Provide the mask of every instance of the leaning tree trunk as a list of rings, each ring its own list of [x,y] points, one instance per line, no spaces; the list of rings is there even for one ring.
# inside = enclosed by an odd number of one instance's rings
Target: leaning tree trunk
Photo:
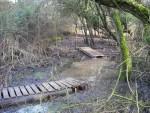
[[[113,15],[114,20],[118,34],[118,36],[120,44],[121,55],[122,61],[122,65],[121,69],[122,73],[121,74],[121,78],[122,80],[126,80],[130,78],[131,73],[132,69],[132,60],[131,55],[129,50],[128,45],[126,38],[126,36],[123,32],[123,28],[119,13],[120,12],[115,11]]]
[[[111,32],[107,24],[106,16],[105,11],[102,6],[100,6],[96,5],[97,10],[100,18],[101,18],[103,26],[108,34],[118,43],[116,44],[119,44],[118,40],[115,35]]]
[[[130,13],[142,21],[143,21],[144,24],[150,24],[150,8],[146,7],[142,4],[136,1],[132,0],[95,0],[99,5],[103,5],[109,7],[117,8],[118,9],[122,9],[122,10]]]

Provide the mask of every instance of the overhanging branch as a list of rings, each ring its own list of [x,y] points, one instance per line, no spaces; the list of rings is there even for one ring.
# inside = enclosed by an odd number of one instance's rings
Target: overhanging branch
[[[129,13],[130,13],[139,19],[145,24],[150,24],[150,9],[139,3],[135,1],[127,0],[94,0],[100,5],[106,5],[104,6],[115,8],[119,8]]]

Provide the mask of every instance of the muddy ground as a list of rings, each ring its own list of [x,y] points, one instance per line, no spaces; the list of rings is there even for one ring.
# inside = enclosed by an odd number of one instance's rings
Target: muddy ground
[[[10,69],[9,75],[8,86],[13,86],[37,83],[54,80],[57,80],[63,78],[71,77],[79,79],[86,80],[90,84],[90,88],[86,91],[81,92],[67,96],[58,98],[48,102],[40,104],[20,106],[2,110],[0,112],[11,113],[55,113],[65,106],[71,103],[81,103],[86,102],[92,98],[98,98],[102,99],[106,98],[110,95],[113,88],[117,79],[118,66],[119,64],[117,60],[120,58],[119,51],[115,43],[110,40],[102,40],[96,39],[95,42],[96,43],[95,48],[99,51],[108,56],[103,58],[97,59],[92,59],[83,54],[76,49],[78,47],[87,46],[83,43],[83,39],[79,37],[76,40],[73,36],[69,38],[65,38],[64,40],[57,43],[57,46],[53,47],[53,53],[49,59],[45,60],[45,62],[38,65],[20,66],[16,66],[11,71]],[[138,79],[138,85],[140,97],[142,99],[149,102],[150,98],[149,96],[150,94],[150,85],[149,81]],[[129,90],[127,85],[125,82],[121,82],[118,87],[118,91],[123,94]],[[87,109],[76,109],[70,112],[78,113],[87,112]],[[148,108],[144,113],[149,113]],[[134,87],[134,80],[132,83]],[[92,109],[88,109],[89,112]],[[58,55],[56,58],[56,54]]]
[[[83,39],[82,37],[74,38],[76,37],[68,37],[63,40],[58,42],[57,41],[57,45],[52,45],[48,48],[51,48],[51,52],[50,56],[46,59],[43,59],[43,61],[36,65],[37,64],[21,65],[14,65],[13,68],[9,68],[9,66],[0,70],[1,75],[5,75],[7,76],[5,82],[8,82],[2,87],[9,86],[24,85],[34,83],[38,83],[40,82],[54,80],[62,78],[60,75],[60,73],[70,67],[73,62],[78,62],[90,59],[90,58],[79,51],[78,50],[77,48],[86,46],[88,45],[84,44]],[[119,54],[115,52],[118,51],[114,41],[113,43],[106,39],[107,40],[103,40],[95,39],[95,48],[109,57],[107,58],[115,61],[116,59],[116,55],[112,55],[115,54]],[[112,52],[114,53],[112,54],[111,54]]]

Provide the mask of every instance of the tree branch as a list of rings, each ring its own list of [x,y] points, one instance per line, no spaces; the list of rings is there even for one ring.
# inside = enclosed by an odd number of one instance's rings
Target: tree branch
[[[130,13],[139,19],[145,24],[150,24],[150,9],[139,3],[135,1],[127,0],[94,0],[100,5],[104,5],[108,7],[116,8],[120,9],[119,8],[125,11]]]

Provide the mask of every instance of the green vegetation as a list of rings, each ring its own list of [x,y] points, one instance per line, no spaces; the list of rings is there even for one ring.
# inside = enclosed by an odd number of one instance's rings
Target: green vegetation
[[[144,37],[145,43],[149,44],[150,46],[150,25],[146,25],[148,26],[145,26],[145,31],[144,29],[145,33],[144,31]]]
[[[97,3],[110,7],[116,8],[120,8],[121,9],[132,14],[143,21],[144,24],[150,24],[149,18],[150,14],[149,11],[150,13],[150,9],[146,7],[142,4],[134,0],[106,0],[108,1],[104,0],[96,0]]]
[[[118,34],[118,37],[120,41],[120,46],[122,57],[122,68],[121,66],[122,70],[121,68],[122,72],[121,77],[123,80],[126,80],[129,75],[130,77],[132,70],[132,60],[130,52],[128,46],[126,36],[124,33],[124,31],[120,16],[119,12],[115,11],[113,15],[114,19]]]

